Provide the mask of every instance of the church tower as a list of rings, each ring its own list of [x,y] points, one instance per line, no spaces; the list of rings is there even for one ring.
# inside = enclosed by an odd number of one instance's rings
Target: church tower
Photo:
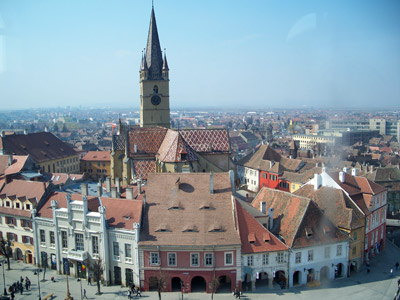
[[[149,127],[160,126],[170,128],[170,117],[169,94],[169,71],[166,54],[162,55],[158,34],[154,11],[154,7],[152,7],[149,31],[148,34],[147,46],[145,52],[142,56],[142,60],[140,70],[140,127]]]

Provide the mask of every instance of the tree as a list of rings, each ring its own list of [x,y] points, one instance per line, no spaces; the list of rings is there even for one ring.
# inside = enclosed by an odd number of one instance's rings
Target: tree
[[[220,285],[220,283],[219,278],[216,278],[214,274],[214,277],[212,283],[211,299],[213,300],[214,299],[214,295],[217,291],[217,290]]]
[[[1,238],[0,241],[0,254],[4,256],[7,260],[7,264],[8,266],[7,270],[11,270],[10,265],[10,257],[12,257],[12,250],[11,246],[13,245],[11,240],[6,239],[8,240],[4,240],[4,238]]]
[[[102,260],[100,257],[99,259],[91,260],[90,260],[88,265],[89,271],[90,272],[93,274],[93,280],[96,282],[97,286],[97,291],[96,295],[101,295],[100,284],[104,270]]]
[[[45,281],[45,278],[46,270],[48,266],[48,260],[47,253],[45,252],[41,252],[41,263],[43,270],[44,268],[43,277],[42,281]]]
[[[164,285],[167,283],[168,279],[168,278],[167,274],[160,269],[159,275],[155,277],[150,277],[149,284],[151,286],[155,287],[157,291],[159,299],[159,300],[163,299],[161,297],[161,293],[163,290]]]

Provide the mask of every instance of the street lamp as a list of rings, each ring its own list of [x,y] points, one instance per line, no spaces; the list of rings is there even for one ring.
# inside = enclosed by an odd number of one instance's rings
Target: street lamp
[[[4,267],[3,268],[3,277],[4,289],[4,293],[5,297],[7,295],[7,291],[6,287],[5,278],[4,268],[5,260],[3,260],[0,262],[0,266]]]
[[[41,300],[41,295],[40,286],[39,273],[43,270],[39,269],[37,269],[34,271],[34,275],[37,275],[38,279],[38,283],[39,295],[39,300]]]
[[[80,282],[80,286],[81,296],[81,300],[83,300],[82,291],[82,282],[80,278],[78,278],[77,281]]]

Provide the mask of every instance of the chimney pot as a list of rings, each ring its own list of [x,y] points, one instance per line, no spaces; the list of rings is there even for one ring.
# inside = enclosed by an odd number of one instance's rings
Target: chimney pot
[[[111,187],[111,197],[114,198],[118,198],[117,195],[117,188],[115,187]]]
[[[210,172],[210,194],[214,194],[214,190],[213,179],[213,174],[214,173]]]
[[[268,230],[272,230],[273,226],[274,210],[273,208],[269,208],[268,215],[269,222],[269,226]]]
[[[88,185],[86,183],[82,183],[81,186],[81,191],[82,197],[86,196],[87,198],[88,194]]]
[[[106,179],[106,192],[109,193],[111,192],[111,179],[112,178],[108,177]]]
[[[126,190],[126,199],[132,200],[133,198],[133,188],[131,187],[127,187]]]
[[[118,193],[121,193],[121,185],[120,178],[116,177],[118,178],[115,178],[115,183],[117,190]]]
[[[137,187],[138,195],[142,193],[141,185],[142,181],[140,177],[137,181]]]
[[[345,172],[339,172],[339,181],[343,183],[345,182]]]

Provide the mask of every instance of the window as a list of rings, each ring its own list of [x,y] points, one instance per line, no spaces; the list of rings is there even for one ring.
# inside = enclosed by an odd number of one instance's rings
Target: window
[[[16,202],[15,205],[17,209],[20,209],[20,203],[18,202]]]
[[[325,247],[324,252],[324,257],[326,258],[330,258],[330,247]]]
[[[99,252],[99,250],[98,237],[96,236],[92,236],[92,250],[93,256],[98,256]]]
[[[30,210],[31,208],[30,204],[27,203],[25,206],[26,208],[26,210]]]
[[[77,251],[84,251],[84,243],[83,234],[77,233],[75,235],[75,247]]]
[[[176,253],[168,253],[168,266],[176,266]]]
[[[6,219],[6,224],[8,225],[15,226],[16,224],[16,219],[12,217],[7,216]]]
[[[295,257],[295,262],[296,264],[301,263],[301,252],[296,252]]]
[[[225,255],[225,265],[233,265],[233,253],[231,252],[226,252]]]
[[[199,266],[199,253],[191,253],[191,266]]]
[[[130,263],[131,261],[132,263],[132,257],[131,244],[125,244],[125,261]]]
[[[62,247],[65,252],[68,248],[68,243],[67,232],[65,231],[61,231]]]
[[[205,266],[212,266],[213,264],[213,254],[211,253],[206,253],[204,258],[204,262]]]
[[[114,260],[118,260],[120,259],[119,252],[119,243],[117,242],[113,242],[113,256]]]
[[[54,231],[50,231],[49,234],[50,232],[50,247],[55,248],[55,236]]]
[[[247,266],[253,266],[254,264],[254,259],[252,255],[248,255],[250,256],[247,256]]]
[[[280,252],[277,254],[277,259],[276,257],[277,263],[283,263],[284,261],[284,253]]]
[[[354,232],[353,235],[353,240],[357,240],[357,232]]]
[[[314,257],[313,254],[313,250],[308,250],[308,259],[309,263],[311,260],[312,262]]]
[[[352,249],[352,255],[356,255],[357,249],[357,248],[355,245]]]
[[[153,265],[159,265],[160,263],[159,257],[159,253],[157,252],[151,252],[150,255],[150,264]]]
[[[342,254],[342,245],[337,245],[337,256],[341,256]]]
[[[262,264],[264,265],[268,265],[269,263],[269,254],[263,254],[262,257]]]
[[[45,231],[44,230],[40,230],[40,242],[41,246],[46,246],[46,245]]]

